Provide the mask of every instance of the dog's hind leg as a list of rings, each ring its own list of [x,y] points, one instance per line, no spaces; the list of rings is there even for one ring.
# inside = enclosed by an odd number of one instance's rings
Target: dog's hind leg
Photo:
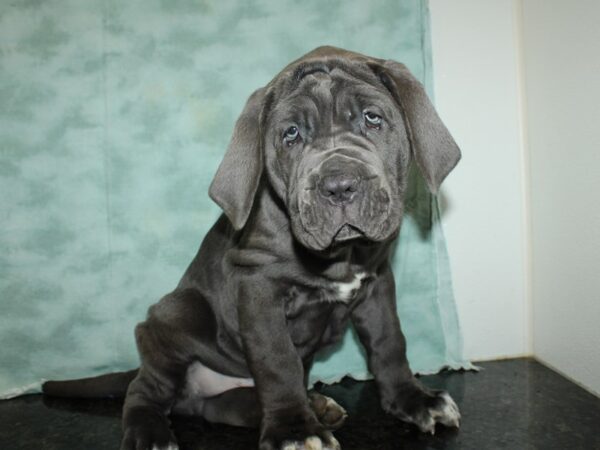
[[[121,450],[136,450],[141,448],[155,450],[177,449],[176,441],[170,429],[167,415],[174,392],[170,383],[159,375],[142,369],[135,380],[130,384],[123,412],[123,425],[124,433]],[[152,396],[147,395],[148,391],[153,392]]]
[[[171,431],[169,421],[167,417],[175,394],[176,387],[172,381],[173,376],[167,376],[146,366],[142,366],[138,375],[131,383],[128,390],[123,411],[123,426],[124,434],[120,450],[135,450],[139,449],[160,450],[177,450],[176,440]]]
[[[136,327],[136,340],[141,360],[141,365],[138,375],[129,385],[123,411],[123,429],[124,433],[121,450],[132,450],[143,449],[156,450],[177,449],[176,441],[170,429],[168,416],[184,383],[187,370],[198,355],[212,346],[215,332],[214,319],[210,306],[198,291],[191,289],[173,291],[158,303],[150,308],[147,320]]]

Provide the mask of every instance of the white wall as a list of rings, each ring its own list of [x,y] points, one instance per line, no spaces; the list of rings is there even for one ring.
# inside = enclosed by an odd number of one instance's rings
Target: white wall
[[[436,100],[438,110],[463,150],[463,161],[443,186],[444,220],[453,271],[458,310],[464,334],[466,356],[476,360],[531,354],[595,392],[600,393],[600,5],[597,0],[569,2],[562,0],[430,0]]]
[[[600,394],[600,2],[596,0],[579,0],[575,2],[560,0],[523,0],[523,28],[526,83],[528,140],[531,157],[531,187],[533,258],[534,353],[537,357]]]
[[[444,226],[452,266],[456,300],[464,337],[465,356],[477,360],[523,355],[530,352],[526,238],[527,226],[524,218],[525,186],[520,127],[519,77],[516,10],[511,0],[430,0],[436,107],[463,151],[463,160],[443,185]]]

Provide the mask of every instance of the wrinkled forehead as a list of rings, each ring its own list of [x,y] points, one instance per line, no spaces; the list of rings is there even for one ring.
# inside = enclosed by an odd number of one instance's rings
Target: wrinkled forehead
[[[366,66],[350,66],[345,64],[329,65],[322,63],[303,65],[274,81],[271,91],[271,98],[267,106],[267,118],[282,117],[326,110],[332,112],[340,111],[349,102],[361,104],[379,104],[383,106],[393,107],[393,98],[378,77]]]

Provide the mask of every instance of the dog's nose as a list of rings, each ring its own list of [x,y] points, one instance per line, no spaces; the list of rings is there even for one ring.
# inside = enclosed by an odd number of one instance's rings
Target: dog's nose
[[[320,192],[322,196],[336,204],[342,204],[349,203],[354,200],[358,189],[359,181],[358,177],[347,174],[335,174],[322,177],[320,184]]]

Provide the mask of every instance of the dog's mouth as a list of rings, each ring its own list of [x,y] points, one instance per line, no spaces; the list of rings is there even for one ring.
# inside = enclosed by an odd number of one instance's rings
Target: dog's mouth
[[[349,241],[355,239],[365,237],[364,232],[352,225],[346,223],[338,230],[333,239],[333,243],[341,243]]]

